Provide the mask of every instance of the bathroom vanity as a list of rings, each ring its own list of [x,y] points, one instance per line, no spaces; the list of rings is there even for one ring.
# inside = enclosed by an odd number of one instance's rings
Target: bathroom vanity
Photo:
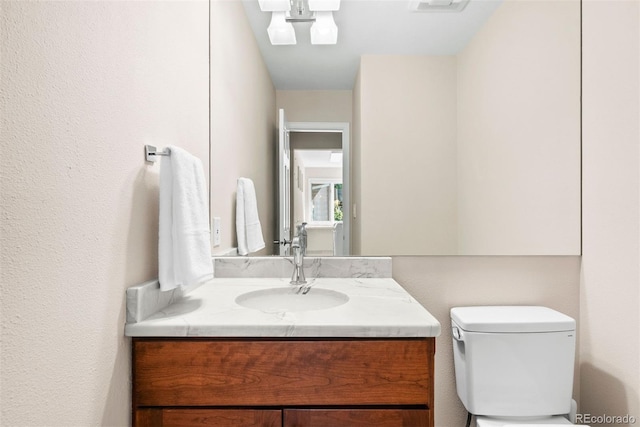
[[[155,339],[135,338],[133,344],[133,410],[135,426],[223,426],[232,425],[255,426],[433,426],[433,369],[434,339],[322,339]]]
[[[247,278],[217,278],[142,320],[138,313],[146,303],[141,287],[128,290],[128,319],[125,334],[132,337],[133,426],[333,426],[433,426],[435,336],[440,333],[440,323],[391,278],[315,278],[307,295],[296,294],[285,279]]]

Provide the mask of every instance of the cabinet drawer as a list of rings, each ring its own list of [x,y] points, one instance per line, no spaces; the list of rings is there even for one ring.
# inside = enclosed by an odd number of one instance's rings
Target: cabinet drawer
[[[133,341],[135,406],[284,406],[307,405],[421,405],[432,408],[433,339],[391,340],[353,340],[293,341],[285,340],[263,341],[223,340],[137,339]]]
[[[136,427],[194,427],[192,426],[211,427],[282,427],[282,410],[263,410],[241,409],[234,410],[224,409],[170,409],[149,408],[138,410],[135,415]]]
[[[430,427],[429,420],[429,410],[423,409],[381,409],[377,410],[369,409],[356,410],[352,409],[336,410],[311,409],[307,410],[285,410],[283,427],[359,427]]]

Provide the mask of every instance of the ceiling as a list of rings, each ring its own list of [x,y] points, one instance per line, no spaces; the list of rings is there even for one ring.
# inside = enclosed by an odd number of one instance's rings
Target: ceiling
[[[298,155],[304,167],[321,167],[342,168],[342,162],[331,162],[330,158],[332,152],[341,152],[341,150],[322,150],[312,149],[310,150],[296,150],[296,155]]]
[[[279,90],[352,90],[361,54],[438,55],[454,55],[461,51],[503,0],[471,0],[463,12],[417,13],[408,11],[409,0],[342,0],[340,10],[333,13],[338,29],[338,45],[311,45],[309,33],[310,23],[295,23],[297,44],[288,46],[271,46],[266,30],[272,14],[261,11],[257,0],[243,0],[246,14],[275,87]]]

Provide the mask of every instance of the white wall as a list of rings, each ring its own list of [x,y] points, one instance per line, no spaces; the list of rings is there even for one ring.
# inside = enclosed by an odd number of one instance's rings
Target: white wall
[[[409,56],[365,55],[361,57],[357,94],[361,97],[353,103],[359,105],[354,158],[358,162],[359,180],[355,181],[354,193],[359,200],[355,218],[354,248],[359,248],[359,254],[370,255],[455,254],[456,250],[456,108],[456,58],[451,56]]]
[[[15,2],[0,4],[1,54],[2,203],[1,302],[2,307],[0,424],[10,426],[51,426],[128,425],[130,416],[130,345],[124,334],[126,288],[157,277],[158,178],[159,166],[144,163],[143,144],[179,145],[201,158],[208,170],[208,3],[203,1],[179,2]]]
[[[580,295],[581,411],[595,415],[633,415],[640,421],[640,290],[640,95],[640,27],[640,3],[636,1],[615,1],[585,0],[583,6],[583,259]]]
[[[211,2],[211,208],[212,217],[221,217],[221,245],[212,251],[224,253],[237,245],[235,225],[235,197],[238,177],[252,178],[255,186],[259,215],[266,247],[255,254],[262,255],[272,254],[275,228],[275,194],[274,187],[276,142],[276,105],[275,90],[246,17],[242,3],[238,1],[219,0]]]
[[[352,122],[352,91],[346,90],[276,90],[276,103],[278,109],[282,108],[286,111],[287,121],[298,122]]]
[[[505,1],[490,17],[482,28],[458,56],[457,152],[458,236],[458,253],[470,255],[579,255],[580,248],[580,2],[575,0],[561,1]]]
[[[333,256],[334,252],[334,231],[332,227],[312,227],[307,227],[308,237],[308,244],[306,253],[310,256]]]

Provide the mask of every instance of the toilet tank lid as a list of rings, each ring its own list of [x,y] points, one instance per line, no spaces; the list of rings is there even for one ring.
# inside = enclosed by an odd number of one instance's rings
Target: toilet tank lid
[[[546,307],[538,306],[476,306],[474,307],[457,307],[451,309],[451,318],[463,331],[476,332],[502,332],[506,333],[531,332],[551,332],[575,330],[575,320],[569,316]]]

